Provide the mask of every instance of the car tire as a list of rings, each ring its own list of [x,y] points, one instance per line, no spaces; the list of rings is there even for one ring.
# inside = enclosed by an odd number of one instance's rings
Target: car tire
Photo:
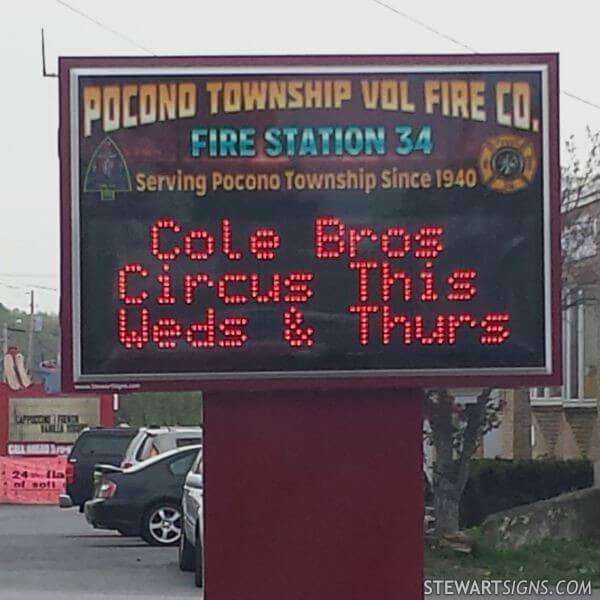
[[[195,548],[188,542],[184,528],[180,537],[178,556],[178,562],[180,570],[186,572],[191,572],[195,570]]]
[[[181,507],[176,503],[172,501],[163,501],[150,506],[146,511],[142,519],[141,530],[141,536],[148,544],[156,546],[171,546],[179,544],[182,528],[182,521],[183,517]]]
[[[203,555],[202,546],[199,534],[197,534],[197,539],[195,556],[194,573],[195,586],[199,588],[203,588]]]

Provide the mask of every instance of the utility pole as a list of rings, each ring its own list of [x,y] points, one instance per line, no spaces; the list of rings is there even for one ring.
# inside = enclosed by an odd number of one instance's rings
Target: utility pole
[[[6,382],[6,375],[4,367],[4,357],[6,356],[8,349],[8,325],[5,321],[2,326],[2,346],[3,350],[2,359],[2,382]]]
[[[29,330],[28,347],[26,364],[26,368],[30,373],[31,369],[33,356],[34,322],[34,313],[35,309],[34,304],[34,291],[33,289],[29,292],[30,296],[30,307]]]

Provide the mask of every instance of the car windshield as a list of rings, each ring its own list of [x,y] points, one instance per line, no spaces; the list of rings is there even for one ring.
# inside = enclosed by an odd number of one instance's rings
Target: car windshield
[[[184,453],[191,450],[200,450],[201,446],[199,445],[192,446],[188,446],[184,448],[171,450],[153,457],[147,459],[131,467],[127,468],[124,472],[135,472],[140,470],[151,466],[163,460],[165,460],[175,455]]]

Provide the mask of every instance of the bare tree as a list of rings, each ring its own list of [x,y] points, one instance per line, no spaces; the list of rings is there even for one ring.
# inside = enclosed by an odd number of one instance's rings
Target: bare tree
[[[426,414],[430,425],[430,431],[427,435],[427,440],[435,449],[433,472],[433,491],[437,538],[459,530],[459,503],[469,476],[470,463],[485,433],[499,426],[500,400],[492,396],[492,389],[486,388],[481,391],[474,402],[463,405],[456,403],[454,397],[445,389],[427,391],[425,395]]]
[[[582,150],[578,148],[572,135],[565,144],[566,152],[566,159],[561,171],[561,211],[562,215],[561,238],[562,262],[562,300],[563,310],[580,303],[591,304],[598,302],[598,292],[596,288],[600,282],[600,276],[596,267],[582,260],[596,254],[596,247],[599,233],[596,220],[586,206],[597,199],[600,192],[600,132],[593,132],[588,126],[586,134],[586,147]],[[585,159],[580,158],[585,154]]]
[[[593,132],[588,126],[585,147],[579,150],[572,136],[566,143],[566,162],[562,169],[562,184],[561,207],[563,220],[562,227],[562,299],[563,311],[582,304],[589,307],[596,322],[600,324],[600,265],[597,257],[600,211],[595,205],[600,197],[600,132]],[[590,457],[594,460],[594,481],[596,486],[600,486],[600,455]],[[596,377],[596,390],[600,390],[600,365],[593,365]],[[596,355],[600,358],[600,339],[596,339]]]
[[[585,161],[581,161],[581,154],[578,150],[573,134],[565,143],[566,160],[561,169],[562,184],[561,197],[561,208],[563,213],[567,213],[580,205],[585,196],[589,194],[591,184],[598,179],[600,172],[600,132],[594,132],[588,127],[586,131],[586,147],[584,151],[586,155]]]

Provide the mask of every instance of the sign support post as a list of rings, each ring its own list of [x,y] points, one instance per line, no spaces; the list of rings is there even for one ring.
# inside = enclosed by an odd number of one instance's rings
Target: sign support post
[[[376,392],[315,392],[207,394],[204,401],[205,545],[205,600],[281,600],[363,600],[367,598],[389,600],[422,598],[423,556],[423,499],[421,398],[418,390],[405,389]]]

